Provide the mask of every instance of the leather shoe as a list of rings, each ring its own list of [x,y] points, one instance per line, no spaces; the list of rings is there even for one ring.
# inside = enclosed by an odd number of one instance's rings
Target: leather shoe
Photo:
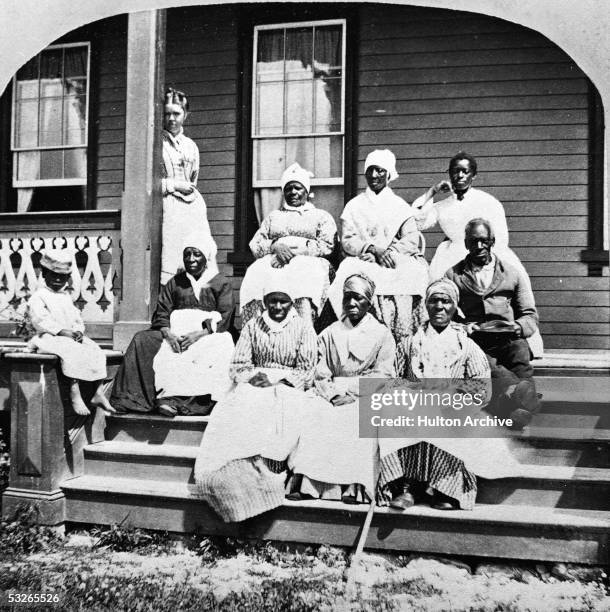
[[[436,490],[431,501],[431,507],[438,510],[455,510],[459,507],[456,501],[450,497],[437,491]]]
[[[405,510],[411,507],[415,504],[415,500],[413,496],[409,491],[409,487],[405,485],[402,490],[399,494],[395,495],[389,503],[390,507],[399,510]]]

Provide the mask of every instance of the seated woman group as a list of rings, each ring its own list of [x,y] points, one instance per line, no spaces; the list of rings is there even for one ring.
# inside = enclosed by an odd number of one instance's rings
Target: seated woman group
[[[387,379],[398,375],[414,381],[433,376],[462,383],[469,390],[489,399],[489,366],[485,355],[466,335],[461,326],[450,321],[457,308],[457,287],[447,279],[430,284],[425,301],[430,319],[399,351],[399,372],[395,368],[397,349],[390,331],[369,313],[375,294],[374,282],[362,275],[353,275],[344,282],[342,319],[324,330],[317,339],[309,322],[296,315],[292,282],[278,278],[263,291],[266,311],[245,325],[231,362],[230,375],[235,387],[215,406],[195,463],[195,479],[202,496],[225,521],[240,521],[281,505],[286,495],[290,499],[317,498],[342,500],[347,503],[367,502],[376,496],[378,502],[403,509],[415,503],[413,483],[421,484],[421,497],[441,509],[472,508],[476,495],[476,475],[488,478],[507,477],[516,466],[503,439],[417,441],[412,439],[359,438],[357,398],[360,377]]]

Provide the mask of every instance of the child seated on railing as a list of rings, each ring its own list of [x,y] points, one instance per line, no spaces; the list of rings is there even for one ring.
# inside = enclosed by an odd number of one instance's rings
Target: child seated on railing
[[[30,344],[40,352],[55,354],[60,357],[63,374],[70,379],[70,397],[74,413],[88,416],[90,412],[82,398],[79,381],[97,381],[98,383],[90,404],[99,406],[109,412],[115,412],[103,392],[103,382],[106,377],[106,357],[99,346],[84,335],[85,327],[79,309],[73,304],[70,294],[66,291],[73,264],[73,254],[67,249],[44,250],[41,258],[42,276],[44,281],[32,295],[28,306],[30,319],[36,335],[30,340]]]

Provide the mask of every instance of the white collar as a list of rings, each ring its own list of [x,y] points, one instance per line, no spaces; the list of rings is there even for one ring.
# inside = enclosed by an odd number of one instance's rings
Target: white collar
[[[364,361],[369,355],[377,342],[377,337],[372,328],[375,327],[376,320],[368,311],[358,324],[354,327],[345,314],[341,320],[341,324],[336,329],[335,343],[341,362],[345,363],[350,354],[360,361]]]
[[[392,189],[388,186],[387,186],[377,194],[371,189],[367,186],[365,190],[365,195],[370,201],[374,203],[380,200],[382,200],[389,196],[393,195]]]
[[[218,272],[217,268],[214,266],[210,267],[206,267],[198,279],[191,275],[190,273],[186,272],[186,275],[193,289],[193,291],[197,300],[200,301],[201,292],[203,288],[207,285],[210,280],[215,277]]]
[[[310,211],[316,208],[311,201],[307,201],[302,205],[296,207],[289,205],[285,200],[282,205],[282,210],[301,213]]]
[[[171,142],[176,144],[180,144],[183,140],[184,132],[183,128],[180,128],[180,131],[175,135],[171,134],[169,131],[164,129],[164,133]]]

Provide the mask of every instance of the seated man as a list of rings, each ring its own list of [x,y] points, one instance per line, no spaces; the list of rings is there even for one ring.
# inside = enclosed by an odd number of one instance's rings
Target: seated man
[[[530,363],[530,349],[526,339],[537,330],[538,317],[533,295],[527,278],[518,270],[493,253],[495,238],[489,222],[481,218],[475,218],[468,223],[465,229],[465,245],[468,251],[466,258],[447,271],[444,275],[457,285],[460,293],[459,306],[463,314],[469,335],[485,352],[490,364],[495,401],[488,410],[499,416],[511,416],[515,428],[520,429],[529,423],[539,404],[533,379],[533,368]]]

